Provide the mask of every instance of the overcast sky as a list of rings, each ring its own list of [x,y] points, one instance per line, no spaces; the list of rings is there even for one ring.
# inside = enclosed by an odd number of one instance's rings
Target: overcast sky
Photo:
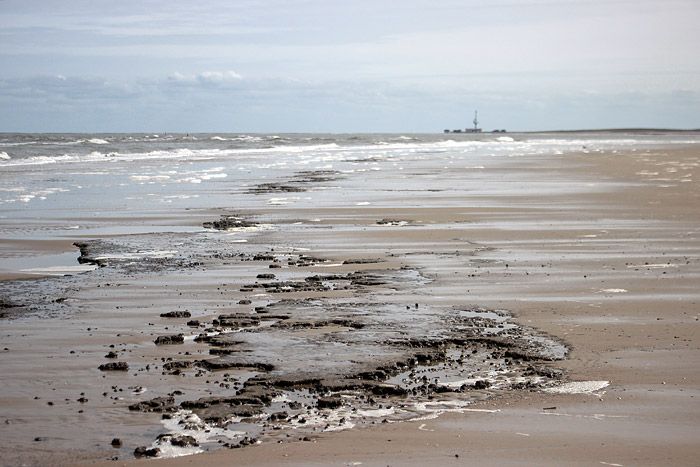
[[[470,126],[476,109],[484,129],[528,130],[639,127],[700,128],[700,0],[201,0],[197,1],[155,0],[0,0],[0,131],[319,132],[433,132]]]

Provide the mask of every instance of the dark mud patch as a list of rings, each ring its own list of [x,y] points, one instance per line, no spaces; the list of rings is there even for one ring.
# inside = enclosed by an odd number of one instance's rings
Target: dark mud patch
[[[219,220],[204,223],[202,227],[218,230],[227,230],[244,228],[257,227],[259,224],[239,216],[231,215],[222,215]]]
[[[94,264],[101,268],[117,268],[129,273],[147,272],[151,273],[163,271],[169,269],[183,269],[195,267],[201,264],[179,250],[172,249],[172,242],[163,241],[162,248],[144,248],[144,236],[138,235],[120,239],[120,241],[94,240],[83,242],[77,242],[73,244],[80,249],[79,264]],[[180,235],[181,240],[187,238]],[[162,238],[169,238],[167,234]]]
[[[169,318],[190,318],[192,314],[188,311],[181,311],[175,310],[177,311],[172,311],[160,314],[160,317]]]
[[[6,318],[15,315],[25,309],[25,306],[14,302],[9,299],[4,298],[0,297],[0,319]]]
[[[67,275],[58,277],[41,277],[0,281],[1,292],[0,301],[0,319],[11,319],[31,317],[49,318],[63,316],[71,310],[71,304],[67,299],[67,291],[81,282],[78,276]]]
[[[150,370],[168,389],[124,404],[124,410],[155,413],[162,418],[164,436],[143,447],[143,455],[170,455],[178,449],[211,449],[219,446],[240,447],[255,443],[375,423],[414,418],[446,410],[456,410],[508,390],[532,390],[550,385],[563,377],[553,364],[567,353],[563,345],[531,329],[514,325],[506,311],[419,303],[430,281],[416,267],[395,266],[396,257],[360,257],[342,262],[313,254],[241,244],[235,246],[213,231],[196,235],[162,234],[155,236],[132,236],[79,243],[82,261],[92,261],[102,267],[88,274],[94,287],[108,287],[110,298],[116,300],[137,288],[142,277],[169,278],[173,271],[187,277],[187,284],[216,283],[218,271],[226,271],[230,280],[198,293],[197,303],[181,302],[188,311],[163,312],[152,328],[146,323],[128,323],[150,334],[143,347],[158,345],[158,357],[150,361]],[[117,358],[135,373],[149,369],[134,353],[120,351]],[[195,438],[199,446],[184,441],[181,447],[170,440]],[[100,371],[125,371],[107,363]],[[188,385],[188,394],[170,395]],[[62,288],[78,283],[62,278]],[[187,324],[174,318],[193,318]],[[335,275],[328,267],[341,267]],[[70,306],[65,300],[53,306]],[[51,295],[53,302],[65,295]],[[130,287],[115,287],[129,281]],[[277,266],[273,275],[268,267]]]
[[[507,390],[532,390],[554,384],[564,376],[551,363],[566,356],[566,347],[530,329],[514,325],[506,312],[476,308],[405,307],[392,303],[370,303],[359,300],[349,302],[323,298],[279,300],[266,306],[270,323],[248,318],[255,315],[236,315],[228,322],[226,316],[219,316],[205,334],[209,339],[199,341],[226,350],[213,359],[168,364],[163,369],[176,370],[180,377],[206,372],[211,380],[218,372],[236,369],[252,370],[242,380],[231,374],[224,374],[216,380],[217,386],[228,388],[216,396],[184,401],[167,408],[175,419],[193,418],[196,422],[180,432],[192,436],[217,428],[227,434],[229,447],[241,447],[253,439],[261,441],[280,439],[290,430],[299,434],[341,429],[386,420],[402,420],[446,410],[455,410]]]
[[[344,178],[338,171],[322,171],[305,171],[299,172],[289,179],[276,182],[266,183],[260,184],[248,190],[248,193],[255,194],[288,193],[306,192],[312,189],[314,184],[333,182]]]
[[[410,220],[394,219],[389,218],[385,218],[376,222],[377,225],[388,226],[403,226],[416,225],[415,221]]]
[[[111,362],[104,364],[100,365],[98,369],[102,371],[124,371],[124,372],[129,370],[129,365],[125,362]]]

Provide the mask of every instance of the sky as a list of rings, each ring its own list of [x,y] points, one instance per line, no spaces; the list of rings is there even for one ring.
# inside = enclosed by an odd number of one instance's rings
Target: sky
[[[0,0],[0,132],[430,132],[471,127],[476,109],[483,130],[525,131],[612,128],[700,128],[700,0],[207,0],[191,1],[161,0]]]

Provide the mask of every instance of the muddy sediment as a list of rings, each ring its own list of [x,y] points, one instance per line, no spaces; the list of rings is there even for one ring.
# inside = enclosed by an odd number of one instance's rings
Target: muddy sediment
[[[234,296],[227,305],[237,311],[197,317],[175,334],[159,334],[153,342],[161,349],[161,364],[153,363],[151,371],[161,371],[165,377],[198,378],[211,395],[194,399],[164,394],[129,405],[130,411],[162,413],[179,424],[180,436],[197,436],[198,442],[209,449],[217,444],[203,435],[214,428],[229,448],[285,437],[289,429],[304,433],[342,429],[378,421],[367,413],[381,414],[381,420],[405,420],[422,414],[421,404],[443,401],[463,406],[505,390],[530,390],[560,382],[564,374],[550,363],[565,357],[565,346],[532,330],[514,325],[506,312],[470,306],[434,306],[390,301],[391,293],[423,288],[432,281],[418,270],[388,258],[357,258],[340,260],[307,253],[301,254],[275,251],[219,252],[204,256],[193,241],[188,247],[199,253],[188,255],[182,244],[176,257],[204,271],[221,267],[243,267],[253,279],[224,286]],[[135,274],[141,263],[142,273],[151,274],[151,262],[132,258],[128,264],[111,263],[117,274]],[[105,257],[97,242],[82,247],[83,257]],[[193,317],[191,311],[175,310],[158,315],[170,319]],[[346,269],[341,273],[324,273],[317,267],[330,264]],[[141,455],[172,439],[162,438],[143,448]],[[277,273],[257,272],[274,264],[279,266]],[[122,250],[111,243],[107,249],[112,252]],[[197,357],[205,351],[211,358]]]
[[[564,374],[551,364],[566,355],[566,348],[550,338],[511,323],[507,312],[470,306],[421,304],[392,299],[392,295],[418,291],[433,282],[419,270],[392,257],[327,258],[317,254],[233,246],[212,236],[163,235],[79,242],[80,261],[99,265],[97,287],[111,290],[109,296],[118,296],[125,283],[176,273],[205,274],[224,268],[243,272],[235,283],[223,283],[216,289],[227,296],[220,305],[230,311],[216,314],[189,311],[197,307],[184,301],[179,308],[152,315],[163,319],[163,328],[149,341],[158,348],[158,357],[145,365],[129,361],[130,353],[113,349],[104,357],[119,360],[98,365],[101,373],[158,373],[176,388],[185,380],[209,395],[192,398],[185,392],[170,390],[123,406],[126,411],[162,415],[166,433],[135,449],[127,444],[119,448],[137,457],[159,457],[178,449],[212,449],[218,446],[237,447],[283,438],[290,434],[340,430],[387,420],[405,420],[426,414],[425,403],[440,407],[441,402],[463,407],[506,390],[531,390],[560,382]],[[237,215],[204,224],[216,231],[253,227],[259,224]],[[120,346],[117,333],[110,347]],[[328,267],[338,268],[337,272],[326,272]],[[399,225],[382,221],[378,225]]]
[[[328,170],[317,170],[315,171],[304,171],[298,172],[293,176],[286,180],[267,183],[262,183],[250,189],[248,193],[255,194],[286,193],[296,193],[308,191],[314,188],[314,184],[330,182],[339,180],[343,178],[342,174],[336,171]]]

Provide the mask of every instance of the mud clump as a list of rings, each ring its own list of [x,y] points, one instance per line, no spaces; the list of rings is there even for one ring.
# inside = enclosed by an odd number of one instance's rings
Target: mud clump
[[[228,215],[224,215],[218,220],[204,223],[202,227],[218,230],[227,230],[239,228],[245,228],[256,227],[258,224],[254,222],[246,220],[240,217]]]
[[[161,452],[159,448],[150,448],[146,446],[137,447],[134,451],[134,456],[138,458],[145,457],[157,457]]]
[[[289,193],[296,193],[308,191],[312,188],[312,184],[338,180],[342,178],[339,172],[328,170],[320,170],[316,171],[302,171],[297,173],[289,179],[278,182],[263,183],[249,189],[247,193],[254,194]]]
[[[168,362],[163,365],[163,371],[172,371],[186,369],[191,368],[195,363],[191,361],[171,361],[173,362]]]
[[[106,363],[99,366],[98,369],[102,371],[128,371],[129,367],[127,363],[125,362],[109,362],[111,363]]]
[[[260,318],[251,315],[241,314],[229,314],[227,315],[219,315],[218,318],[212,321],[212,325],[222,327],[229,327],[238,328],[256,326],[260,325]]]
[[[128,407],[130,411],[140,411],[144,412],[161,411],[172,407],[175,402],[173,396],[161,396],[145,401],[133,404]]]
[[[160,336],[153,341],[157,345],[165,345],[180,344],[184,343],[184,334],[179,334],[177,335],[172,335]]]
[[[178,447],[199,447],[199,442],[193,437],[188,435],[178,434],[160,434],[157,438],[157,442],[168,442],[172,445]]]
[[[169,318],[190,318],[192,314],[188,311],[169,311],[171,312],[162,313],[161,312],[160,317]]]
[[[343,405],[342,400],[338,397],[326,397],[317,399],[317,409],[337,409]]]

